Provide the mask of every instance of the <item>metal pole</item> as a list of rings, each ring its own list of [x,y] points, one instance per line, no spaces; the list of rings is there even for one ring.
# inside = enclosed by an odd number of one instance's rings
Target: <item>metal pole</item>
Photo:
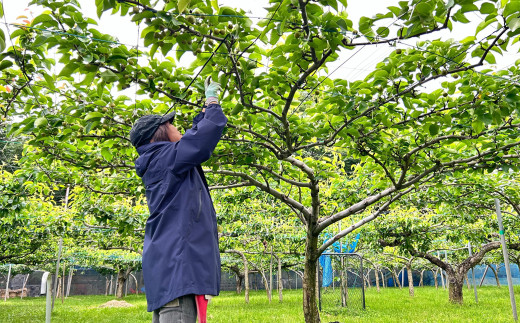
[[[450,289],[449,288],[449,277],[447,271],[445,271],[446,279],[446,288]],[[447,252],[445,249],[445,261],[447,265],[448,263]]]
[[[9,268],[8,273],[6,287],[5,291],[4,302],[7,300],[9,293],[9,284],[10,276],[11,272],[12,264],[9,264]]]
[[[445,288],[444,276],[443,269],[439,267],[440,271],[440,275],[442,287],[444,290]],[[440,254],[441,253],[437,252],[437,256],[440,260]]]
[[[52,278],[50,274],[47,276],[46,289],[46,314],[45,321],[46,323],[50,323],[51,322],[52,302],[52,286],[51,288],[52,282]]]
[[[55,299],[57,292],[57,287],[59,279],[59,271],[60,261],[62,249],[63,240],[61,237],[59,241],[59,246],[58,257],[56,265],[56,271],[54,287],[52,295],[52,303],[51,310],[53,310],[54,306]]]
[[[59,245],[58,257],[56,265],[56,274],[55,279],[54,290],[52,296],[52,306],[51,310],[53,310],[54,306],[55,299],[57,292],[57,287],[59,279],[59,269],[61,257],[63,242],[63,238],[60,238]],[[70,185],[67,185],[67,187],[65,197],[65,204],[64,206],[66,210],[68,206],[68,201],[69,195]]]
[[[472,277],[474,290],[475,302],[478,303],[478,299],[476,283],[475,278],[474,268],[472,267],[471,269],[472,273]],[[471,257],[473,256],[472,251],[471,243],[469,242],[468,241],[468,246],[469,256]]]
[[[511,273],[507,248],[504,233],[504,229],[501,212],[500,205],[500,201],[495,197],[495,203],[498,223],[499,225],[499,231],[503,254],[509,290],[511,304],[513,315],[514,320],[517,321],[518,319],[516,307],[516,303],[514,293]]]
[[[365,293],[364,284],[361,284],[362,294],[362,304],[364,310],[365,308]],[[360,261],[361,276],[363,277],[363,271],[364,273],[363,264],[363,257],[359,255]]]

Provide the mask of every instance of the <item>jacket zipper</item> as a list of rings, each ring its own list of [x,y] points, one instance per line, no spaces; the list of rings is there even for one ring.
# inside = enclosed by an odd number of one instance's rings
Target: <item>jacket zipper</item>
[[[199,189],[199,207],[197,215],[196,220],[199,221],[202,208],[202,189]]]

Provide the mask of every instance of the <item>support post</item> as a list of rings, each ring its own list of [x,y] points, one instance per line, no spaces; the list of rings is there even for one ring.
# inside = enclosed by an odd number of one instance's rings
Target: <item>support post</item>
[[[52,278],[50,274],[47,276],[46,289],[46,314],[45,321],[46,323],[50,323],[51,322],[52,302]]]
[[[62,282],[61,295],[61,299],[62,305],[64,302],[65,288],[65,278],[66,274],[65,269],[65,263],[63,263],[62,274]]]
[[[445,280],[446,286],[446,288],[450,289],[449,288],[449,279],[447,271],[445,271],[446,281]],[[445,261],[448,265],[448,261],[447,252],[445,249]]]
[[[63,238],[60,238],[59,245],[58,257],[56,265],[56,274],[55,278],[54,291],[52,297],[52,303],[51,310],[53,310],[54,306],[55,299],[57,291],[57,287],[59,279],[59,269],[61,257],[63,242]],[[68,207],[68,202],[70,187],[70,185],[67,185],[67,187],[65,197],[65,201],[64,208],[67,209]]]
[[[472,274],[472,279],[474,290],[475,302],[478,303],[478,299],[476,283],[474,269],[473,267],[471,268]],[[468,246],[469,256],[472,257],[472,249],[471,244],[472,243],[468,242]]]
[[[4,302],[7,300],[9,293],[9,286],[10,276],[11,272],[12,264],[9,264],[9,268],[7,278],[6,287],[5,291]]]
[[[440,275],[442,287],[444,290],[446,287],[445,288],[444,276],[442,268],[439,267],[440,271]],[[440,260],[440,255],[438,251],[437,254],[437,256]]]
[[[517,321],[518,319],[517,313],[516,304],[514,293],[511,272],[509,262],[509,258],[505,239],[503,222],[502,221],[502,216],[500,206],[500,201],[495,197],[495,203],[498,223],[499,227],[500,241],[501,241],[504,260],[504,266],[505,264],[507,278],[510,297],[511,304],[513,315],[514,320]]]
[[[54,306],[55,298],[57,294],[57,287],[59,280],[59,270],[61,254],[62,250],[63,240],[64,239],[60,238],[59,243],[58,257],[56,265],[56,271],[54,287],[52,295],[52,303],[51,310],[53,310]]]

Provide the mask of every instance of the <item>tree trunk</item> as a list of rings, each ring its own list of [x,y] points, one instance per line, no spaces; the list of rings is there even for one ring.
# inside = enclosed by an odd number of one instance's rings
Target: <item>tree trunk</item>
[[[376,289],[379,294],[380,291],[379,276],[379,272],[377,268],[377,266],[374,270],[375,276]]]
[[[241,275],[236,275],[236,293],[239,294],[241,293],[243,278]]]
[[[264,270],[261,270],[257,268],[261,275],[263,280],[264,284],[268,299],[269,303],[271,303],[271,292],[269,288],[269,283],[265,274]]]
[[[69,269],[68,281],[66,297],[68,297],[70,294],[71,285],[74,272],[74,268],[72,267],[70,268]]]
[[[498,287],[500,288],[501,286],[499,280],[497,271],[499,271],[497,270],[499,269],[495,270],[492,265],[489,265],[489,269],[490,267],[495,277],[496,282],[497,286]],[[498,266],[496,267],[498,268]]]
[[[411,264],[407,264],[406,267],[406,268],[408,275],[408,279],[409,295],[410,297],[414,297],[414,291],[413,276]],[[403,275],[404,277],[404,272]]]
[[[249,304],[249,292],[250,288],[249,283],[249,278],[248,261],[244,253],[240,251],[236,250],[229,250],[225,252],[234,253],[240,255],[242,259],[244,267],[244,274],[243,278],[244,278],[245,298],[245,302]]]
[[[305,321],[307,323],[320,323],[320,318],[316,296],[316,282],[317,278],[316,273],[317,259],[319,258],[315,255],[316,249],[317,251],[318,238],[308,233],[306,240],[305,263],[303,279],[303,309]]]
[[[458,304],[462,305],[463,303],[463,279],[464,275],[457,275],[454,273],[450,273],[448,276],[450,280],[448,285],[449,293],[449,301],[454,304]]]
[[[464,277],[464,279],[467,285],[468,290],[470,290],[471,287],[467,276],[466,274]]]
[[[124,285],[126,281],[126,278],[124,274],[124,270],[122,269],[121,268],[118,272],[117,279],[116,294],[116,298],[120,298],[119,299],[123,298],[124,294]]]
[[[341,268],[340,274],[341,282],[340,280],[341,303],[343,307],[347,307],[349,297],[348,292],[348,274],[347,269],[344,262],[344,257],[341,257]]]
[[[395,270],[396,269],[392,269],[392,274],[394,278],[394,287],[399,287],[399,289],[402,289],[401,283],[400,283],[398,275]]]
[[[382,285],[383,288],[387,287],[387,283],[385,279],[385,276],[383,270],[381,270],[380,273],[381,273]]]
[[[405,274],[404,270],[405,271],[406,266],[402,268],[401,271],[402,275],[401,273],[401,286],[404,287],[404,282]]]
[[[132,269],[133,268],[131,268],[125,269],[119,269],[117,277],[116,293],[115,297],[120,299],[123,298],[124,294],[124,289],[125,283]]]
[[[435,288],[438,289],[438,282],[437,278],[438,274],[438,268],[437,271],[436,269],[434,273],[433,277],[434,275],[434,280]]]
[[[424,271],[426,270],[421,270],[420,276],[420,280],[419,285],[421,287],[423,287],[423,283]]]
[[[371,270],[372,269],[369,269],[366,276],[367,289],[370,288],[371,288],[370,274]]]

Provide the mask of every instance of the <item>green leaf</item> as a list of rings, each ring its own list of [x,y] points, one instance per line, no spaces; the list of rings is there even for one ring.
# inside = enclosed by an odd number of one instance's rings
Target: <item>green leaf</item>
[[[374,72],[374,79],[384,79],[386,80],[388,76],[388,72],[384,70],[380,69]]]
[[[439,132],[439,126],[436,124],[431,124],[429,127],[429,132],[431,136],[434,136],[438,134]]]
[[[106,160],[110,162],[113,158],[113,156],[109,148],[105,147],[104,146],[101,150],[101,154]]]
[[[100,74],[104,82],[109,83],[114,82],[118,80],[118,78],[116,74],[110,70],[106,70],[100,73]]]
[[[41,117],[37,118],[34,122],[34,127],[42,127],[47,125],[48,124],[48,120],[44,117]]]
[[[512,32],[514,32],[518,29],[520,28],[520,18],[514,18],[509,21],[508,25]]]
[[[518,0],[510,0],[506,5],[503,12],[503,16],[506,17],[510,16],[512,14],[518,14],[519,11],[520,13],[520,1]]]
[[[38,35],[34,41],[31,45],[33,48],[39,47],[44,44],[45,44],[48,38],[49,37],[42,35]]]
[[[496,64],[496,60],[493,54],[490,53],[492,52],[488,52],[485,58],[485,61],[491,64]]]
[[[374,35],[373,34],[373,32],[371,28],[373,25],[373,20],[367,17],[361,17],[359,21],[359,31],[363,34],[370,36]]]
[[[161,54],[162,52],[163,56],[167,56],[167,55],[171,49],[172,49],[173,45],[172,43],[165,43],[161,48]]]
[[[472,127],[477,134],[479,134],[485,127],[484,123],[482,121],[478,120],[477,120],[473,122],[472,123]]]
[[[235,107],[233,109],[231,113],[232,115],[236,115],[240,113],[244,108],[243,104],[237,103]]]
[[[55,83],[55,82],[54,78],[46,73],[42,73],[45,79],[47,84],[52,90],[56,90]]]
[[[89,119],[99,118],[103,117],[103,114],[101,112],[97,112],[96,111],[88,113],[86,117],[85,116],[85,120],[91,120]]]
[[[4,32],[0,28],[0,53],[4,51],[6,47],[5,36]]]
[[[484,14],[488,14],[492,13],[496,11],[496,6],[491,3],[486,3],[488,2],[484,3],[483,3],[480,9],[480,13]]]
[[[377,34],[382,37],[387,37],[389,34],[389,28],[387,27],[382,26],[377,29]]]
[[[319,51],[325,50],[323,49],[327,48],[327,42],[323,40],[318,38],[315,38],[308,44],[316,50]]]
[[[475,35],[476,35],[481,31],[491,24],[492,23],[497,21],[497,18],[495,17],[491,19],[486,21],[487,20],[480,22],[476,29]]]
[[[46,14],[42,14],[34,18],[31,25],[34,26],[35,26],[40,23],[48,21],[50,21],[54,20],[50,15]]]
[[[433,8],[429,3],[421,2],[420,4],[419,2],[415,8],[415,12],[416,12],[423,16],[429,16],[431,13],[433,9]]]
[[[349,25],[344,19],[340,18],[336,21],[336,23],[341,30],[344,31],[348,31],[349,27]],[[352,23],[350,20],[350,25],[352,25]]]
[[[0,62],[0,70],[3,70],[12,66],[13,64],[14,63],[8,60],[4,60]]]
[[[13,39],[13,40],[18,37],[27,33],[27,31],[23,29],[22,30],[21,28],[16,30],[11,33],[11,39]]]
[[[65,65],[65,66],[61,71],[59,75],[60,76],[70,76],[79,66],[80,65],[74,62],[70,62],[69,64]]]
[[[178,9],[179,13],[182,13],[184,11],[191,1],[192,0],[179,0],[178,5]]]

